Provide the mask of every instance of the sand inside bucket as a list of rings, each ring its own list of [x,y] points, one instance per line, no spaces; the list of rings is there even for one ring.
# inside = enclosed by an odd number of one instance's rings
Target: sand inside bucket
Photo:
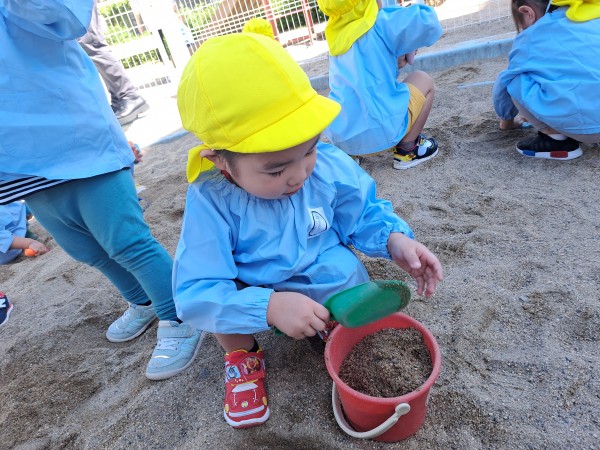
[[[420,332],[413,328],[387,328],[378,331],[366,337],[355,345],[351,352],[345,358],[339,372],[339,377],[354,390],[373,397],[396,397],[407,394],[416,390],[425,382],[432,372],[432,366],[428,349]]]

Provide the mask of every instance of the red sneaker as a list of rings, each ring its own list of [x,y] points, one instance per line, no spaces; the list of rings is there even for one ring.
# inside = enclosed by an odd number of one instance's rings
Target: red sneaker
[[[260,348],[257,353],[240,350],[225,354],[225,375],[226,393],[224,405],[224,417],[227,423],[235,428],[245,428],[259,425],[265,422],[269,417],[270,411],[268,407],[268,401],[264,383],[266,373],[264,363],[264,351]]]

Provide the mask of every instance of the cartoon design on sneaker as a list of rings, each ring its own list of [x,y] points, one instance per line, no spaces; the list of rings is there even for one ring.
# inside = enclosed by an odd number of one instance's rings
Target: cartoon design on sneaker
[[[426,138],[424,135],[420,134],[412,148],[408,149],[402,147],[398,145],[394,148],[394,158],[393,167],[399,170],[403,170],[411,168],[434,157],[438,152],[438,143],[432,138]]]
[[[238,350],[225,355],[225,375],[226,393],[224,405],[224,417],[227,423],[235,428],[245,428],[259,425],[265,422],[269,417],[270,413],[267,396],[264,384],[264,380],[266,373],[264,363],[264,351],[260,349],[256,352],[250,352],[243,350]]]
[[[13,306],[9,301],[7,295],[0,291],[0,326],[4,325],[8,320],[13,307]]]

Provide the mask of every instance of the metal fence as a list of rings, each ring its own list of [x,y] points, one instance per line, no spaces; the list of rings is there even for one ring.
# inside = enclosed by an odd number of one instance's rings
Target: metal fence
[[[239,32],[248,20],[255,17],[265,18],[271,24],[275,37],[300,64],[327,58],[328,54],[324,33],[327,18],[319,9],[316,0],[99,0],[98,5],[107,25],[105,35],[113,50],[121,60],[135,82],[141,87],[149,87],[173,82],[193,52],[208,38],[218,35]],[[510,0],[392,0],[383,0],[406,5],[414,2],[430,4],[435,7],[445,32],[449,32],[506,18],[510,15]]]

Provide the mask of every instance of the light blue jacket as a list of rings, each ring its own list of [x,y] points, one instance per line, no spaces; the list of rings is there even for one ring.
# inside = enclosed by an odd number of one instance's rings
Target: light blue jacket
[[[272,291],[300,292],[321,303],[334,293],[369,280],[365,268],[348,246],[370,256],[388,258],[387,243],[390,232],[400,232],[412,238],[413,234],[408,225],[396,215],[390,202],[377,198],[375,182],[346,154],[332,145],[320,142],[315,169],[300,191],[288,198],[279,200],[266,200],[255,197],[230,182],[216,169],[203,174],[189,187],[181,235],[174,260],[173,289],[178,317],[198,329],[220,333],[254,333],[268,329],[266,311]]]
[[[336,56],[330,56],[329,77],[330,92],[329,97],[342,105],[342,110],[325,132],[328,139],[344,151],[352,155],[368,154],[388,149],[396,145],[407,132],[409,93],[408,87],[397,80],[399,73],[397,65],[398,57],[422,47],[430,46],[440,38],[442,29],[434,9],[427,6],[413,5],[409,7],[386,7],[380,10],[373,27],[356,41],[346,53]]]
[[[22,175],[33,175],[51,179],[72,179],[89,177],[118,170],[133,165],[133,155],[122,130],[109,104],[96,68],[74,39],[85,34],[91,15],[94,0],[0,0],[0,180],[11,180]]]
[[[27,231],[26,212],[26,207],[24,201],[19,201],[4,205],[0,205],[0,265],[5,264],[13,260],[21,254],[22,250],[18,249],[10,249],[15,236],[21,237],[25,237]]]
[[[502,119],[513,119],[518,112],[513,103],[511,97],[521,104],[539,120],[556,130],[574,134],[591,134],[600,133],[600,19],[583,22],[573,22],[566,17],[566,8],[559,8],[551,13],[547,13],[534,24],[516,36],[510,53],[508,68],[499,74],[494,85],[493,94],[493,102],[496,113]]]

